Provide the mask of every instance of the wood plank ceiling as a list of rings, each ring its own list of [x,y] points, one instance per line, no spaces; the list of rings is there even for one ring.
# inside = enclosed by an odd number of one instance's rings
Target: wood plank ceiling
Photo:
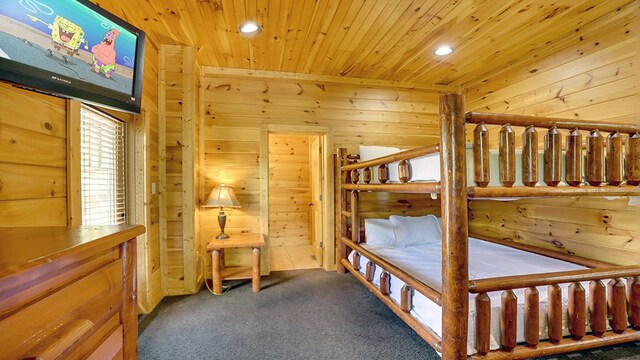
[[[209,66],[355,77],[471,87],[515,64],[522,64],[558,50],[567,45],[567,35],[579,33],[583,26],[606,14],[628,5],[638,8],[638,0],[325,0],[112,0],[96,2],[101,6],[144,29],[153,44],[178,44],[196,47],[198,63]],[[260,33],[251,37],[238,33],[239,25],[247,20],[255,21],[263,27]],[[433,54],[434,48],[446,43],[456,49],[452,55],[438,57]]]

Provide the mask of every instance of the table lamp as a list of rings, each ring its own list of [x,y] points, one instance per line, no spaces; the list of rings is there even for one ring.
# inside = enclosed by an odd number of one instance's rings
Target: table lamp
[[[235,195],[232,187],[227,186],[222,183],[211,191],[204,206],[207,207],[216,207],[220,208],[218,219],[219,225],[221,230],[220,234],[216,236],[216,239],[228,239],[229,237],[224,231],[226,220],[226,215],[224,212],[224,208],[241,208],[240,204]]]

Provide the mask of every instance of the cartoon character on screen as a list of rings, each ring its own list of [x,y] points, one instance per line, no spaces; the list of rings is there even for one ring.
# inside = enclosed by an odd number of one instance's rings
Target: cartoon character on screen
[[[102,42],[92,47],[91,51],[93,54],[93,70],[97,73],[102,73],[105,77],[110,78],[116,68],[116,57],[115,44],[116,38],[120,35],[119,31],[115,29],[111,29],[105,33]]]
[[[62,59],[68,63],[68,59],[78,53],[78,50],[82,44],[85,50],[89,50],[88,43],[84,37],[86,32],[78,25],[65,18],[57,15],[52,25],[30,15],[26,15],[33,21],[45,24],[51,30],[51,38],[54,50],[50,49],[48,49],[50,55],[53,56],[55,50],[57,52],[62,53]]]

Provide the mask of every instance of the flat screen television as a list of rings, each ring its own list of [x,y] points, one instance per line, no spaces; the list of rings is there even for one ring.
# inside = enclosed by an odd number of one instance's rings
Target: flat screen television
[[[26,88],[133,113],[139,113],[141,102],[145,33],[86,0],[0,0],[0,79]]]

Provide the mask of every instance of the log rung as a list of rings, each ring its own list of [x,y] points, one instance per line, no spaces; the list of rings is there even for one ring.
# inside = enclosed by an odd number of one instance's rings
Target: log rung
[[[609,324],[613,331],[620,333],[627,329],[627,314],[626,291],[625,285],[619,278],[610,280],[607,285]]]
[[[402,311],[406,312],[410,312],[412,310],[413,306],[413,290],[410,286],[406,285],[404,285],[401,290],[401,307]]]

